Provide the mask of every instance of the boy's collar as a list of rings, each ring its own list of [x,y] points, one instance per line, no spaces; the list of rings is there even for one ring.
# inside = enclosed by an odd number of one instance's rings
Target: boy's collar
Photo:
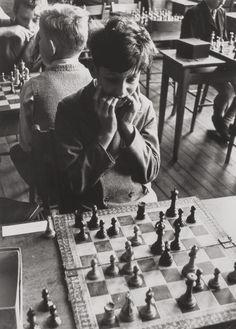
[[[49,69],[56,66],[61,65],[66,65],[70,64],[71,66],[71,64],[75,65],[78,64],[79,60],[78,62],[78,57],[72,57],[74,58],[61,59],[53,61],[50,65],[47,66],[47,70],[49,67]]]

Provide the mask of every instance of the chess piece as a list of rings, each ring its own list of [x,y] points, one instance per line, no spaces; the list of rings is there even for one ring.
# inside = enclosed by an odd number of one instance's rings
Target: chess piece
[[[87,240],[89,236],[88,235],[85,231],[85,226],[84,222],[81,222],[80,225],[80,232],[75,235],[75,239],[76,243],[82,242]]]
[[[186,222],[190,224],[192,224],[196,223],[195,214],[196,208],[193,206],[191,206],[190,215],[187,217]]]
[[[1,82],[6,82],[5,73],[3,71],[1,74]]]
[[[234,271],[230,272],[227,277],[228,281],[231,283],[236,283],[236,261],[234,264]]]
[[[180,226],[180,227],[184,227],[183,218],[182,220],[183,215],[183,211],[180,207],[178,210],[178,218],[175,220],[173,225],[175,226],[178,222]]]
[[[229,45],[233,45],[234,39],[234,32],[230,32],[229,35],[230,33],[229,44]]]
[[[202,291],[204,288],[204,284],[201,278],[203,271],[201,269],[197,269],[196,274],[197,278],[196,280],[196,284],[193,288],[194,291],[197,292]]]
[[[10,91],[11,94],[15,94],[16,92],[15,87],[13,82],[11,82],[10,87],[11,88]]]
[[[35,313],[35,311],[31,308],[30,307],[27,313],[27,321],[29,324],[29,329],[40,329],[40,327],[36,321],[37,321]]]
[[[76,228],[80,228],[81,226],[81,221],[82,223],[84,219],[83,218],[83,211],[81,209],[77,209],[76,211],[75,209],[74,216],[75,220],[74,227]]]
[[[130,253],[126,263],[123,267],[121,271],[122,274],[131,275],[133,272],[132,261],[133,257],[133,253]]]
[[[177,216],[176,205],[176,201],[178,197],[179,192],[178,191],[175,187],[173,191],[171,191],[171,203],[170,207],[166,210],[166,216],[169,217],[175,217]]]
[[[104,310],[105,311],[103,316],[102,323],[104,325],[108,327],[110,327],[114,326],[116,322],[115,311],[115,307],[114,303],[110,302],[105,305]]]
[[[165,266],[167,267],[171,265],[173,261],[173,258],[171,254],[170,255],[170,250],[168,241],[166,241],[165,244],[165,249],[162,254],[159,260],[159,265],[161,266]]]
[[[137,246],[142,245],[142,240],[140,236],[139,235],[140,231],[138,226],[134,226],[134,235],[131,239],[130,241],[132,246]]]
[[[125,303],[122,308],[120,312],[120,320],[124,322],[130,322],[134,321],[135,317],[135,309],[134,304],[130,296],[129,291],[126,296],[126,300]]]
[[[47,216],[46,221],[47,219],[47,224],[46,229],[44,235],[45,238],[51,239],[55,237],[56,233],[53,226],[52,220],[50,216]]]
[[[196,304],[196,300],[194,298],[192,293],[193,289],[193,287],[197,278],[197,276],[193,273],[188,273],[186,279],[187,277],[186,282],[187,288],[185,293],[179,298],[178,302],[181,307],[185,309],[190,309],[194,308]]]
[[[114,236],[119,234],[119,228],[117,224],[117,220],[113,217],[111,220],[111,226],[108,228],[107,233],[110,237]]]
[[[24,72],[25,66],[25,62],[22,60],[21,59],[19,66],[19,69],[21,76]]]
[[[215,268],[214,273],[214,277],[209,280],[208,284],[209,288],[216,290],[219,290],[220,289],[220,285],[219,278],[220,270],[217,268]]]
[[[62,322],[58,314],[57,309],[55,305],[52,305],[50,308],[49,327],[50,326],[51,328],[55,328],[61,325],[62,323]]]
[[[52,301],[51,301],[48,289],[44,288],[42,291],[42,301],[40,306],[40,310],[44,312],[45,312],[49,311],[50,307],[51,306],[53,305]]]
[[[164,250],[163,234],[164,234],[165,225],[163,222],[163,218],[164,213],[162,212],[160,212],[160,220],[155,227],[156,228],[157,240],[156,242],[152,244],[151,248],[151,252],[155,255],[161,255]]]
[[[145,300],[146,304],[140,311],[140,315],[142,319],[143,320],[145,321],[154,319],[157,315],[157,310],[154,302],[153,293],[151,289],[151,288],[147,291]]]
[[[99,226],[100,224],[100,229],[98,230],[96,234],[96,238],[101,239],[103,239],[107,237],[106,232],[104,226],[105,224],[103,220],[100,220]]]
[[[174,235],[175,237],[173,241],[171,241],[170,246],[171,250],[176,251],[181,249],[180,244],[179,238],[181,230],[181,226],[180,226],[179,222],[177,222],[175,221],[173,226],[174,226],[175,231]]]
[[[87,278],[90,280],[96,280],[98,279],[100,275],[99,274],[97,263],[97,260],[96,259],[92,259],[91,261],[91,265],[92,269],[87,273]]]
[[[107,275],[113,277],[118,275],[119,274],[119,270],[118,266],[116,266],[115,262],[115,258],[113,254],[110,257],[110,265],[106,268],[105,273]]]
[[[92,209],[92,215],[90,221],[89,220],[88,225],[89,229],[97,229],[99,226],[99,219],[97,213],[97,207],[95,204]]]
[[[28,81],[30,77],[29,70],[27,67],[25,67],[24,72],[24,77],[25,81]]]
[[[120,260],[123,262],[127,262],[129,258],[130,260],[130,257],[132,261],[134,258],[134,253],[132,248],[131,243],[130,241],[126,241],[125,244],[125,249],[126,249],[124,253],[121,255]]]
[[[133,274],[128,281],[128,285],[131,287],[135,287],[137,288],[142,286],[143,284],[143,280],[141,276],[139,274],[139,268],[135,265],[134,264],[133,270]]]
[[[188,263],[183,267],[182,271],[182,275],[186,277],[188,273],[195,273],[196,271],[195,260],[198,249],[196,245],[194,245],[191,249],[191,251],[189,253],[189,258],[190,256],[189,262],[190,263]]]
[[[146,215],[145,213],[145,209],[146,203],[144,202],[139,202],[138,207],[136,219],[138,220],[142,220],[144,219]]]

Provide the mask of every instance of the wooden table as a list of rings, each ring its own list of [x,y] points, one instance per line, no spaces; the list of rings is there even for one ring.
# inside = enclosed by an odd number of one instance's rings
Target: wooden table
[[[173,155],[173,159],[175,162],[178,158],[178,154],[179,150],[183,124],[185,105],[186,97],[189,85],[194,84],[209,84],[213,81],[223,82],[223,81],[231,79],[235,74],[231,67],[223,73],[218,70],[212,69],[218,67],[225,67],[226,62],[225,61],[212,56],[205,58],[193,60],[189,59],[184,59],[177,56],[175,48],[168,50],[162,50],[160,51],[163,56],[163,66],[161,88],[159,115],[158,134],[160,142],[161,142],[163,132],[165,117],[167,97],[169,82],[169,78],[171,78],[178,83],[176,102],[176,118],[175,133]],[[198,98],[194,104],[198,104]]]

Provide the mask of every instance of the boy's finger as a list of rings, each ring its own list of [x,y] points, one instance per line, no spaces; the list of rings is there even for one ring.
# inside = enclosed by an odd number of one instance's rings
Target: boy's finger
[[[96,102],[97,104],[100,98],[102,87],[99,85],[98,85],[95,92],[94,97],[95,104]]]

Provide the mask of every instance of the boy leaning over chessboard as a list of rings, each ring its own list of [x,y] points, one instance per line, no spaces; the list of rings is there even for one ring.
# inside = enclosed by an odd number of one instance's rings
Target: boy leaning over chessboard
[[[155,51],[155,47],[146,29],[128,17],[114,17],[107,22],[106,26],[93,33],[89,44],[96,71],[96,79],[76,93],[62,100],[59,104],[55,124],[58,147],[58,156],[64,182],[72,194],[67,194],[67,201],[70,202],[71,210],[84,206],[90,208],[95,204],[100,208],[122,204],[129,204],[141,201],[156,201],[156,195],[149,185],[157,176],[160,164],[159,144],[157,134],[156,115],[150,100],[140,93],[139,86],[140,71],[149,65]]]
[[[188,10],[183,19],[181,29],[181,38],[198,38],[211,43],[212,34],[224,40],[228,40],[227,31],[226,14],[222,6],[226,0],[202,0],[202,1]],[[211,85],[215,88],[218,93],[214,100],[212,121],[215,128],[222,140],[227,142],[230,138],[229,131],[229,126],[236,114],[236,78],[230,81],[220,82],[216,82],[212,81]],[[220,67],[219,70],[222,70],[222,76],[224,72]]]
[[[20,145],[15,145],[10,152],[12,160],[21,175],[27,183],[31,184],[32,180],[31,171],[29,165],[29,161],[31,148],[32,130],[33,125],[38,124],[42,130],[47,130],[54,127],[55,117],[59,101],[66,96],[78,90],[92,80],[91,76],[87,68],[78,61],[79,56],[87,42],[88,32],[88,15],[86,11],[78,7],[65,4],[55,4],[42,12],[40,19],[39,42],[40,53],[45,67],[45,71],[27,81],[22,88],[20,96],[20,112],[19,133]]]

